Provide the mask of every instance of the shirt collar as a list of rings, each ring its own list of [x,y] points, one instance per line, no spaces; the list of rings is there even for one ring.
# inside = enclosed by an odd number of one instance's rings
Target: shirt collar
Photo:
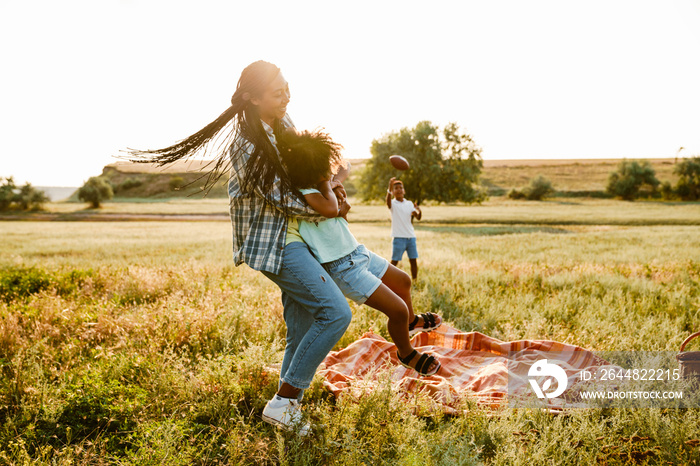
[[[264,121],[261,118],[261,122],[265,130],[269,137],[274,137],[274,133],[273,128]]]

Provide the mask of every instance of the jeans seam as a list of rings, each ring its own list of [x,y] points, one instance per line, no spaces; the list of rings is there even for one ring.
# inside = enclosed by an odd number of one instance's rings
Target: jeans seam
[[[288,268],[289,272],[293,275],[309,294],[309,295],[314,297],[320,306],[324,316],[327,321],[327,312],[328,306],[319,301],[307,285],[303,282],[292,268]],[[297,347],[297,352],[295,352],[295,358],[298,352],[298,354],[302,360],[308,349],[319,336],[326,327],[328,325],[324,322],[318,332],[316,332],[312,339],[305,348]],[[290,383],[291,380],[296,382],[298,379],[284,377],[286,378],[285,382],[297,388],[308,388],[306,387],[300,387],[293,383]],[[287,374],[290,372],[295,373],[298,365],[298,361],[297,364],[287,368]],[[304,383],[300,383],[297,385],[307,385]],[[313,320],[317,321],[316,316]]]

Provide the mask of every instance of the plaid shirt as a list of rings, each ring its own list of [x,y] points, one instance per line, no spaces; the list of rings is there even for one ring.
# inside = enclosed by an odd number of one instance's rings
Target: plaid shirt
[[[230,216],[233,228],[233,246],[235,266],[245,263],[255,270],[278,274],[282,264],[282,254],[285,244],[287,229],[287,219],[281,209],[281,197],[279,181],[275,182],[269,193],[265,194],[256,189],[253,193],[241,192],[242,181],[245,176],[245,166],[254,149],[253,143],[240,136],[234,142],[231,149],[232,169],[228,187],[230,202]],[[288,196],[284,204],[294,216],[317,220],[323,218],[305,203],[294,196]],[[264,122],[262,123],[272,143],[276,148],[276,140],[271,127]],[[289,116],[285,115],[281,122],[286,128],[294,126]]]

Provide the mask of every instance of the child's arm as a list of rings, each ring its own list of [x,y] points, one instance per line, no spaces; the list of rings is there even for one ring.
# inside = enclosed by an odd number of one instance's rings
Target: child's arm
[[[388,208],[391,209],[391,205],[392,193],[393,184],[396,178],[392,177],[389,181],[389,186],[387,192],[386,199],[386,203]]]
[[[414,205],[414,211],[412,211],[412,218],[416,218],[419,222],[421,220],[422,216],[422,212],[420,208],[417,203],[415,204]]]
[[[315,193],[305,194],[304,197],[309,206],[317,212],[327,218],[333,218],[339,216],[339,210],[337,198],[333,191],[329,180],[325,180],[318,185],[317,188],[321,193]]]
[[[348,178],[350,172],[350,168],[351,168],[350,162],[346,161],[343,162],[345,162],[345,166],[340,166],[337,173],[332,177],[332,180],[335,181],[342,183]]]
[[[338,216],[343,218],[347,221],[348,221],[347,217],[347,213],[351,210],[351,206],[347,200],[346,198],[345,200],[340,203],[339,211]]]

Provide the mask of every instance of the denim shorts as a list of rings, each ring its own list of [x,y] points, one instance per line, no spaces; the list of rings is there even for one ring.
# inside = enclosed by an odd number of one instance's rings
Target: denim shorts
[[[392,245],[392,261],[401,261],[403,256],[404,251],[406,251],[409,259],[418,259],[418,254],[416,244],[416,237],[408,238],[401,238],[397,237],[393,238]]]
[[[370,251],[363,245],[359,245],[353,252],[337,260],[322,264],[325,269],[333,279],[336,284],[346,297],[361,305],[377,290],[381,283],[381,279],[387,271],[389,264],[387,260]]]

